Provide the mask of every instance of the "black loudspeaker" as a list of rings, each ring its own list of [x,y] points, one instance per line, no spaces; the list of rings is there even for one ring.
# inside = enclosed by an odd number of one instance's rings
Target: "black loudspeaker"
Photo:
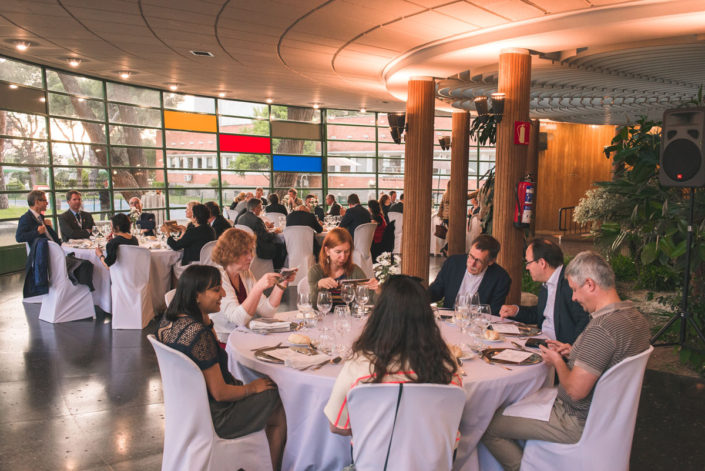
[[[700,107],[696,108],[685,108],[666,110],[664,113],[661,145],[659,179],[660,183],[664,186],[693,187],[700,187],[705,186],[705,155],[703,143],[703,138],[705,134],[705,108]]]

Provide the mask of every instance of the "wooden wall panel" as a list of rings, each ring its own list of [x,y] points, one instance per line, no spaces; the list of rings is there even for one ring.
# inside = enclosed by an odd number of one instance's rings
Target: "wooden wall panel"
[[[616,131],[616,127],[609,125],[601,126],[550,122],[542,121],[540,126],[541,132],[546,132],[548,139],[547,150],[539,152],[538,165],[538,178],[536,200],[536,231],[558,231],[558,215],[560,207],[575,206],[595,181],[609,180],[611,176],[611,161],[604,156],[603,148],[611,143]]]

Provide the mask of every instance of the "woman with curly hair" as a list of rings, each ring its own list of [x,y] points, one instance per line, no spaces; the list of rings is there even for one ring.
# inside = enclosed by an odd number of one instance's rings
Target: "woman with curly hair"
[[[453,357],[441,334],[430,306],[430,301],[427,292],[417,280],[405,275],[393,275],[385,282],[378,302],[359,337],[352,345],[353,356],[344,365],[337,378],[324,412],[329,420],[332,432],[344,435],[350,435],[346,396],[351,388],[363,383],[375,383],[402,382],[462,385],[458,370],[457,360]]]

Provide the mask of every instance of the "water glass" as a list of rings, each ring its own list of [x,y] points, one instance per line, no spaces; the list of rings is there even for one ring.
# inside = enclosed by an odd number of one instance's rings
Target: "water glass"
[[[469,301],[470,303],[469,296],[466,294],[462,294],[458,293],[456,297],[455,302],[455,307],[462,306],[460,307],[465,307],[469,306]]]
[[[455,323],[460,329],[463,334],[467,333],[467,328],[469,324],[470,320],[469,315],[470,308],[466,305],[456,305],[454,313]]]
[[[355,298],[355,286],[350,283],[343,283],[341,287],[341,296],[343,301],[349,306]]]
[[[338,305],[340,306],[335,306],[334,313],[336,319],[342,318],[346,318],[350,316],[350,310],[348,306],[342,305]]]
[[[355,291],[355,297],[359,305],[363,308],[363,313],[365,307],[368,302],[370,297],[369,288],[365,285],[357,285]]]
[[[332,354],[335,347],[335,341],[334,334],[329,327],[321,326],[319,329],[318,346],[318,350],[326,354]]]
[[[331,309],[332,307],[332,300],[331,293],[327,290],[319,290],[317,297],[317,307],[323,318]]]

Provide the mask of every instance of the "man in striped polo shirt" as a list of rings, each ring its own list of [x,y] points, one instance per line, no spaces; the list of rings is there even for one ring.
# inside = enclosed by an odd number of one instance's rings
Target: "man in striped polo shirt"
[[[502,409],[497,411],[482,439],[485,445],[506,470],[519,470],[523,452],[515,440],[535,439],[560,443],[577,443],[581,436],[590,407],[595,384],[603,373],[616,364],[649,348],[649,328],[646,318],[628,301],[621,301],[616,290],[614,272],[608,263],[597,253],[586,251],[577,255],[567,266],[565,274],[573,293],[573,297],[590,315],[590,321],[572,346],[558,341],[548,340],[549,348],[541,347],[542,357],[547,364],[555,367],[559,378],[558,396],[554,404],[548,421],[505,416]]]

